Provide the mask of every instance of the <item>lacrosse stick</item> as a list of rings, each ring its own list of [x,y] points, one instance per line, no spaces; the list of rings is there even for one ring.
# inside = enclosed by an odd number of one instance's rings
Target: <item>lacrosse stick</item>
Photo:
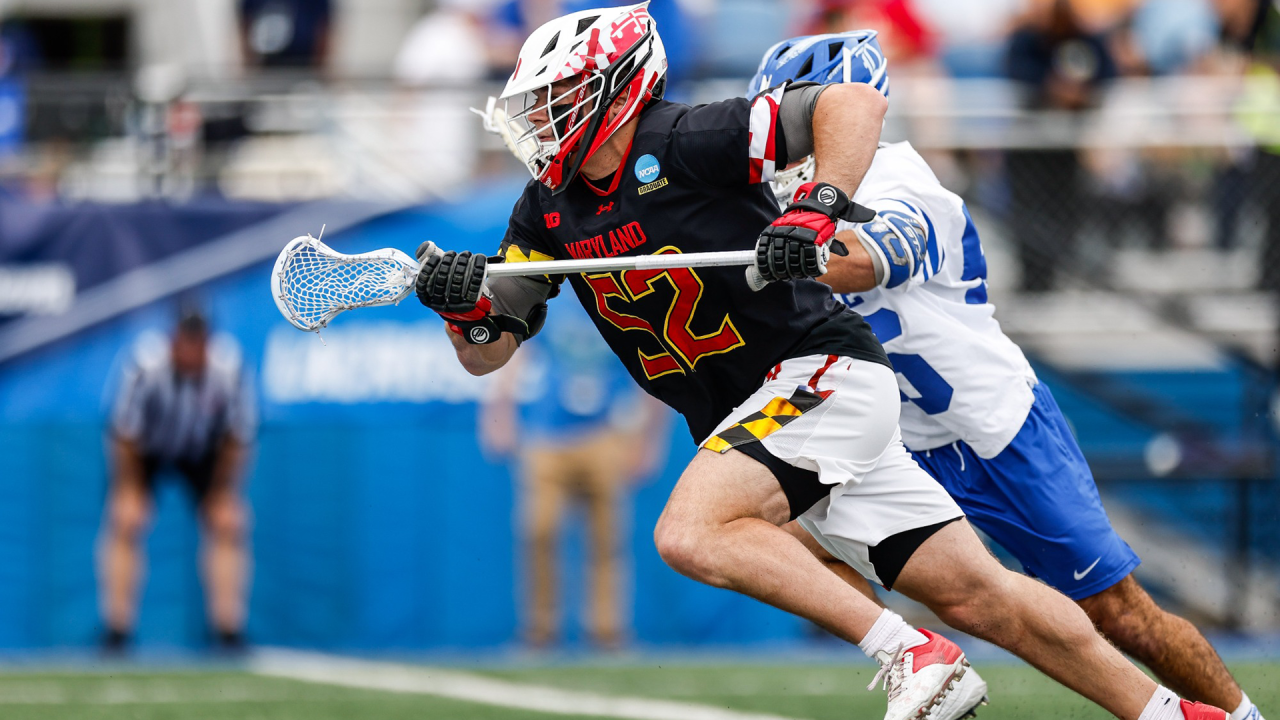
[[[412,293],[420,264],[401,250],[383,249],[361,254],[349,255],[337,252],[316,238],[307,235],[293,239],[282,251],[275,264],[271,279],[272,295],[281,314],[298,329],[317,332],[341,313],[355,308],[397,304]],[[592,259],[487,264],[486,277],[549,275],[646,269],[665,269],[747,265],[748,284],[756,291],[767,284],[755,268],[755,250],[741,251],[661,254]],[[433,246],[427,252],[438,252]]]

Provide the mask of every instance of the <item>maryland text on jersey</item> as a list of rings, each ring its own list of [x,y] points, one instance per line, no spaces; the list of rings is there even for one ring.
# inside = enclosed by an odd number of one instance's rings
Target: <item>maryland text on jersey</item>
[[[647,242],[647,238],[639,222],[634,220],[618,228],[610,229],[605,233],[567,244],[565,248],[569,255],[575,259],[614,257],[635,249]]]

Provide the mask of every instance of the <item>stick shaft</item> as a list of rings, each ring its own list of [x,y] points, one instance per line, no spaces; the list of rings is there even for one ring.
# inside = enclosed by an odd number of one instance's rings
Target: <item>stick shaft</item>
[[[754,250],[737,251],[659,254],[655,255],[622,256],[610,258],[575,260],[564,260],[490,264],[487,269],[488,277],[543,275],[548,274],[567,274],[593,272],[607,272],[636,269],[662,269],[754,265],[756,254]]]

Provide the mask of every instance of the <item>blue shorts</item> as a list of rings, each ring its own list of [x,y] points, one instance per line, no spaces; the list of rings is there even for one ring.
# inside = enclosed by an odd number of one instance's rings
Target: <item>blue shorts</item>
[[[1034,387],[1035,401],[1023,426],[1007,447],[996,457],[983,460],[964,441],[913,454],[918,463],[945,487],[975,525],[1017,558],[1029,575],[1040,578],[1074,600],[1084,599],[1116,584],[1140,564],[1140,559],[1113,529],[1103,508],[1093,476],[1055,400],[1043,382]]]

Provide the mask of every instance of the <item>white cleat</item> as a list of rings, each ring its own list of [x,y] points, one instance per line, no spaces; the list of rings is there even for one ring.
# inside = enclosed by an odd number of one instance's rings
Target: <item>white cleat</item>
[[[955,720],[975,717],[977,708],[988,703],[988,688],[986,683],[973,668],[969,666],[966,660],[957,675],[954,685],[938,707],[928,717],[932,720]]]
[[[908,648],[899,648],[895,654],[877,653],[881,668],[869,686],[870,691],[881,682],[888,693],[888,707],[884,720],[955,720],[972,715],[977,706],[986,703],[987,685],[969,666],[962,650],[949,640],[926,630],[919,630],[928,640],[924,643]]]

